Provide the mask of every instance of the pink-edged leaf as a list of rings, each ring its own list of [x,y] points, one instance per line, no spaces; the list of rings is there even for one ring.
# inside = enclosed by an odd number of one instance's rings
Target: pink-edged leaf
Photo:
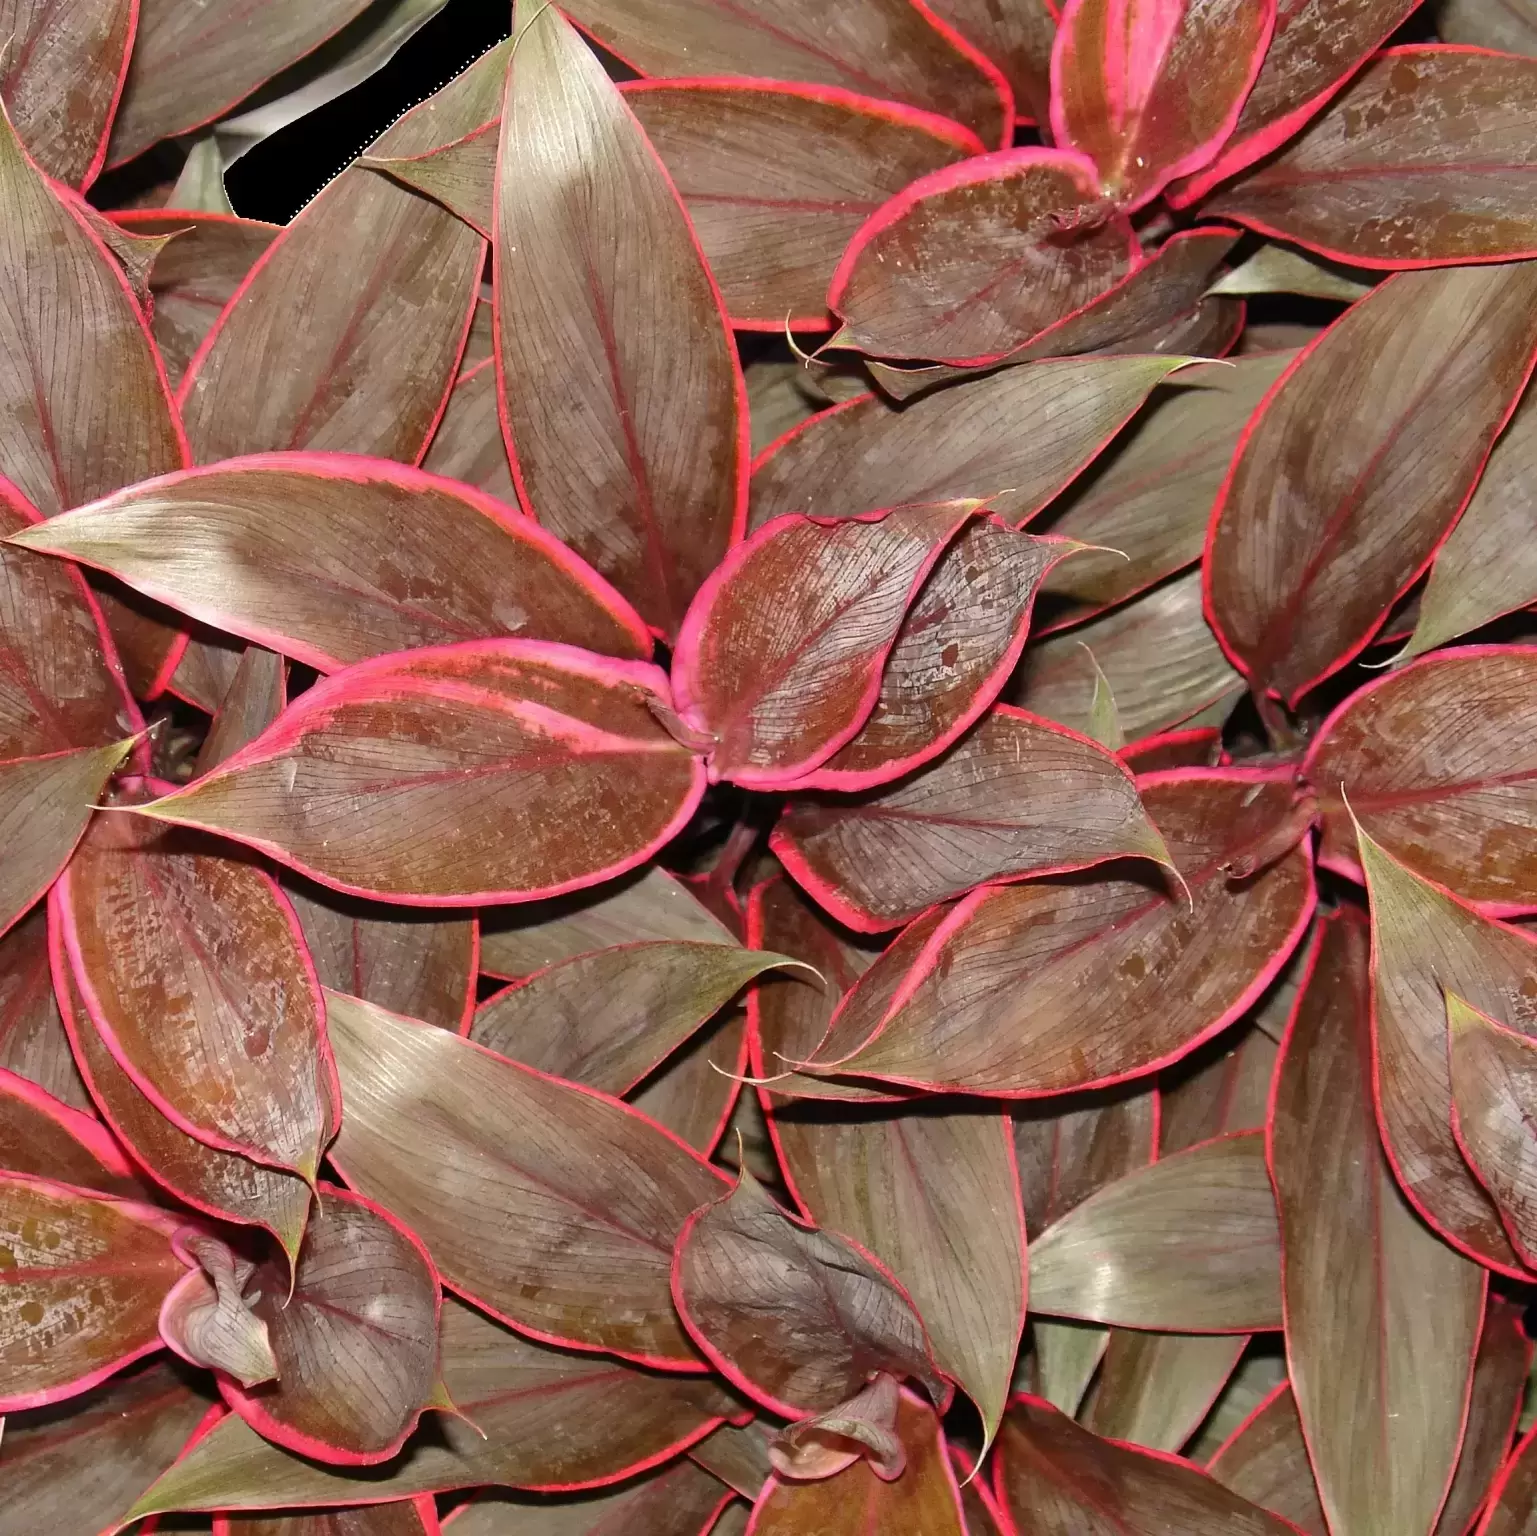
[[[1121,280],[1139,260],[1140,250],[1125,216],[1104,208],[1093,161],[1072,151],[1027,147],[969,160],[920,177],[870,215],[853,236],[832,278],[827,303],[843,321],[836,342],[881,357],[930,359],[958,365],[996,362],[1081,310]]]
[[[1025,1313],[1025,1236],[1010,1123],[997,1110],[824,1107],[770,1100],[770,1125],[785,1180],[803,1210],[818,1225],[853,1238],[883,1262],[906,1289],[929,1334],[935,1364],[973,1398],[990,1441],[1006,1403]]]
[[[1284,1380],[1240,1423],[1211,1459],[1208,1469],[1217,1482],[1251,1502],[1284,1518],[1307,1536],[1329,1536],[1291,1387]]]
[[[17,543],[98,568],[193,618],[327,671],[385,653],[503,635],[562,642],[607,654],[636,658],[650,653],[650,637],[630,606],[602,579],[549,534],[488,496],[406,466],[344,454],[259,455],[138,485],[13,536]]]
[[[821,517],[849,517],[891,506],[964,497],[989,499],[989,510],[1017,528],[1044,507],[1114,436],[1157,384],[1184,361],[1178,358],[1139,356],[1051,361],[1005,370],[941,390],[899,411],[871,393],[821,412],[771,446],[754,462],[750,519],[753,530],[790,511]]]
[[[1537,250],[1537,228],[1526,192],[1533,146],[1532,111],[1537,98],[1537,60],[1479,50],[1430,45],[1390,49],[1377,54],[1297,139],[1214,199],[1206,210],[1344,261],[1371,267],[1399,268],[1524,258]]]
[[[793,801],[774,830],[772,846],[791,874],[837,919],[860,932],[876,932],[907,921],[935,903],[987,882],[1074,869],[1116,858],[1139,857],[1167,863],[1168,852],[1139,799],[1133,777],[1113,755],[1084,737],[1007,706],[997,706],[947,754],[896,784],[854,798],[810,797]]]
[[[1263,1134],[1256,1131],[1229,1134],[1161,1159],[1104,1186],[1059,1219],[1031,1244],[1031,1305],[1045,1313],[1119,1326],[1197,1333],[1249,1333],[1278,1327],[1281,1319],[1280,1258],[1275,1203],[1266,1170]]]
[[[931,0],[926,8],[966,38],[998,66],[1011,86],[1017,120],[1045,124],[1049,121],[1050,59],[1057,21],[1056,8],[1049,0],[1019,0],[1004,8],[995,7],[990,0]]]
[[[1374,1091],[1383,1147],[1398,1182],[1414,1209],[1448,1242],[1492,1268],[1522,1275],[1495,1207],[1453,1138],[1445,993],[1453,993],[1479,1011],[1524,1032],[1537,1027],[1528,985],[1536,941],[1525,931],[1488,920],[1450,892],[1415,875],[1359,828],[1356,840],[1371,902],[1372,944]]]
[[[1225,1133],[1262,1128],[1267,1120],[1269,1092],[1279,1044],[1267,1031],[1278,1014],[1283,1033],[1294,995],[1285,984],[1303,957],[1297,955],[1246,1021],[1211,1046],[1227,1048],[1214,1055],[1211,1048],[1188,1059],[1162,1078],[1160,1088],[1159,1154],[1164,1157]]]
[[[151,1207],[13,1173],[0,1173],[0,1292],[5,1301],[0,1310],[0,1410],[40,1407],[82,1392],[159,1346],[157,1318],[161,1300],[184,1271],[169,1242],[176,1219]]]
[[[1277,6],[1274,34],[1232,134],[1213,163],[1171,190],[1171,198],[1179,207],[1206,196],[1212,188],[1286,143],[1349,81],[1354,73],[1414,10],[1419,0],[1361,0],[1346,6],[1330,0],[1293,0]]]
[[[112,129],[109,152],[112,165],[131,160],[158,140],[179,136],[221,117],[253,91],[322,44],[366,9],[367,0],[279,0],[216,0],[189,8],[174,0],[139,0],[133,56]]]
[[[5,60],[0,65],[0,89],[5,111],[35,163],[57,180],[76,187],[92,182],[105,161],[109,128],[122,91],[139,12],[139,0],[78,0],[62,11],[50,0],[13,0],[5,7],[4,24],[9,41]]]
[[[625,1096],[628,1102],[653,1121],[705,1156],[711,1155],[726,1134],[740,1095],[741,1079],[750,1069],[746,1006],[739,1001],[728,1005]]]
[[[1202,724],[1151,736],[1123,746],[1118,755],[1137,775],[1174,768],[1221,766],[1225,758],[1220,725]]]
[[[528,976],[558,961],[624,944],[660,941],[691,943],[737,944],[737,939],[705,908],[682,881],[656,865],[565,898],[481,912],[480,970],[488,975],[509,979]]]
[[[96,1536],[115,1527],[135,1498],[172,1463],[209,1408],[209,1401],[166,1365],[156,1362],[70,1400],[67,1413],[47,1409],[7,1416],[0,1467],[0,1495],[7,1523],[18,1533],[49,1532]]]
[[[32,1082],[12,1072],[0,1068],[0,1169],[35,1176],[114,1196],[143,1197],[144,1189],[113,1136],[92,1116],[59,1101]]]
[[[427,446],[454,378],[482,271],[486,243],[451,213],[365,168],[345,170],[271,243],[240,284],[187,367],[178,395],[194,455],[200,463],[265,451],[299,449],[342,451],[415,463]],[[502,45],[392,126],[371,148],[378,154],[413,154],[452,140],[495,116],[509,45]],[[141,474],[122,477],[103,491],[148,477]]]
[[[623,1531],[644,1532],[646,1536],[713,1536],[715,1517],[732,1495],[730,1488],[685,1458],[651,1476],[639,1480],[619,1491],[558,1498],[519,1495],[497,1490],[484,1490],[450,1517],[444,1528],[445,1536],[502,1536],[510,1530],[522,1536],[618,1536]]]
[[[1537,649],[1511,646],[1463,648],[1423,658],[1401,671],[1376,679],[1345,702],[1320,728],[1302,769],[1319,794],[1325,822],[1319,862],[1359,880],[1351,814],[1384,849],[1423,877],[1450,886],[1462,898],[1495,911],[1523,911],[1537,905],[1537,864],[1531,861],[1527,829],[1537,825],[1537,781],[1531,770],[1537,727],[1531,711],[1532,690],[1537,681]]]
[[[451,143],[419,155],[400,157],[363,156],[360,162],[437,201],[489,240],[494,227],[495,180],[500,128],[499,116]]]
[[[350,1184],[382,1203],[423,1237],[447,1283],[535,1336],[603,1349],[677,1368],[699,1363],[673,1309],[668,1278],[674,1242],[690,1213],[723,1192],[724,1178],[694,1153],[633,1110],[595,1091],[553,1079],[450,1034],[332,992],[327,1007],[348,1112],[333,1157]],[[431,1125],[435,1159],[421,1157],[422,1125]]]
[[[77,1068],[61,1018],[50,972],[49,939],[46,909],[41,904],[0,938],[0,1067],[36,1084],[54,1098],[75,1109],[94,1115],[95,1107]]]
[[[1051,572],[1044,582],[1042,615],[1048,630],[1091,616],[1141,592],[1200,560],[1212,503],[1223,482],[1242,431],[1256,407],[1290,361],[1286,354],[1270,354],[1183,370],[1163,387],[1121,438],[1046,514],[1041,525],[1054,535],[1092,546]]]
[[[622,945],[563,960],[483,1002],[475,1011],[469,1038],[497,1053],[551,1075],[617,1095],[627,1094],[746,985],[770,968],[802,968],[800,961],[725,944],[663,941]]]
[[[193,777],[201,776],[252,742],[276,721],[286,704],[287,664],[282,656],[252,644],[244,649],[227,691],[217,709],[193,765]]]
[[[694,593],[740,533],[745,515],[748,448],[745,391],[718,291],[676,191],[629,108],[595,56],[555,9],[518,0],[502,130],[494,244],[499,382],[503,421],[523,506],[612,581],[657,629],[674,634]],[[553,358],[559,358],[561,388],[552,392],[547,375]]]
[[[931,1409],[910,1393],[901,1395],[895,1425],[905,1459],[905,1471],[892,1481],[883,1480],[862,1457],[834,1476],[814,1481],[795,1481],[776,1475],[770,1478],[756,1502],[748,1528],[748,1536],[811,1536],[815,1533],[860,1532],[864,1536],[963,1536],[967,1532],[956,1479],[940,1424]]]
[[[125,1519],[177,1510],[293,1509],[393,1501],[429,1492],[492,1484],[553,1491],[604,1485],[658,1465],[699,1439],[740,1405],[707,1378],[642,1372],[612,1359],[550,1349],[510,1331],[448,1297],[440,1321],[443,1384],[462,1417],[443,1415],[434,1420],[433,1433],[415,1436],[398,1457],[367,1473],[296,1456],[260,1437],[239,1415],[228,1415],[142,1497]]]
[[[1380,1145],[1373,1103],[1368,927],[1357,910],[1346,907],[1321,924],[1301,998],[1291,1020],[1278,1065],[1268,1137],[1270,1162],[1281,1223],[1287,1354],[1296,1401],[1331,1530],[1342,1536],[1384,1529],[1427,1534],[1433,1529],[1453,1474],[1465,1426],[1473,1362],[1484,1310],[1487,1272],[1427,1230],[1401,1195]]]
[[[313,1181],[339,1112],[325,1040],[323,1001],[296,917],[272,877],[244,859],[228,857],[210,840],[168,829],[121,809],[99,815],[50,899],[50,923],[57,928],[83,1008],[109,1051],[157,1110],[195,1139]]]
[[[1466,504],[1495,439],[1518,401],[1537,354],[1537,267],[1515,264],[1398,274],[1357,303],[1296,358],[1249,424],[1213,513],[1205,575],[1208,613],[1229,654],[1244,668],[1254,689],[1269,689],[1291,702],[1358,654],[1394,602],[1426,565]]]
[[[162,820],[219,831],[341,891],[427,905],[469,905],[561,894],[619,874],[643,862],[686,824],[705,788],[705,767],[658,724],[648,704],[671,707],[665,674],[645,663],[607,660],[563,645],[494,639],[385,656],[345,669],[305,693],[265,735],[207,776],[146,810]],[[439,829],[430,840],[420,835],[427,824]]]
[[[1017,1397],[1004,1421],[996,1473],[999,1501],[1016,1529],[1038,1536],[1160,1536],[1178,1530],[1182,1536],[1295,1536],[1293,1526],[1235,1495],[1190,1462],[1098,1438],[1038,1398]]]
[[[772,0],[575,0],[569,8],[573,21],[642,75],[656,77],[745,76],[828,85],[922,108],[965,123],[990,145],[1007,140],[1012,134],[1012,100],[998,69],[923,6],[915,7],[901,0],[836,0],[817,16],[788,13]]]
[[[476,920],[371,903],[289,877],[284,886],[298,916],[319,980],[326,987],[365,999],[391,1011],[463,1033],[474,1010],[479,948]]]
[[[1148,202],[1173,179],[1197,171],[1212,160],[1233,129],[1260,68],[1276,24],[1276,0],[1066,0],[1053,49],[1051,123],[1055,143],[1088,156],[1097,167],[1105,191],[1124,208],[1135,209]]]
[[[268,1516],[248,1514],[216,1515],[213,1524],[213,1536],[442,1536],[435,1503],[430,1496],[423,1495],[413,1500],[364,1505],[303,1514],[279,1514]]]
[[[755,1419],[744,1425],[726,1423],[689,1449],[689,1457],[747,1499],[756,1500],[772,1470],[770,1446],[775,1434],[772,1426],[762,1420]]]
[[[499,413],[499,400],[494,358],[487,357],[460,373],[421,466],[431,473],[468,484],[509,506],[517,505],[517,494]]]
[[[1537,1428],[1528,1431],[1519,1441],[1501,1471],[1491,1492],[1487,1512],[1478,1527],[1478,1536],[1521,1536],[1537,1515],[1537,1449]]]
[[[734,550],[700,588],[678,635],[673,674],[676,710],[708,751],[709,776],[756,788],[780,788],[808,774],[855,737],[881,696],[883,668],[924,581],[978,505],[974,500],[897,507],[884,513],[828,521],[792,516],[776,519]]]
[[[775,1412],[796,1418],[833,1409],[853,1398],[877,1371],[920,1381],[937,1404],[946,1405],[950,1394],[932,1356],[924,1325],[906,1292],[861,1247],[836,1233],[804,1225],[788,1216],[744,1167],[734,1188],[692,1214],[678,1236],[672,1279],[673,1297],[686,1327],[712,1364],[739,1388]]]
[[[98,1108],[119,1139],[152,1178],[193,1209],[223,1220],[266,1227],[289,1255],[295,1254],[309,1212],[310,1188],[299,1176],[256,1163],[235,1153],[218,1150],[193,1137],[166,1118],[142,1092],[107,1047],[80,1000],[63,947],[61,930],[51,933],[54,982],[68,1042]]]
[[[1187,769],[1151,776],[1141,784],[1145,807],[1163,834],[1185,890],[1169,889],[1161,872],[1129,865],[1084,878],[981,889],[957,903],[925,945],[866,1044],[835,1061],[825,1044],[814,1062],[818,1069],[921,1087],[1029,1098],[1122,1080],[1173,1062],[1242,1014],[1267,986],[1300,939],[1315,903],[1306,846],[1294,848],[1246,880],[1233,881],[1225,868],[1268,842],[1289,821],[1294,789],[1283,772]],[[860,1004],[860,987],[843,1004],[845,1014]],[[1087,1016],[1074,1000],[1085,997],[1096,1002]]]

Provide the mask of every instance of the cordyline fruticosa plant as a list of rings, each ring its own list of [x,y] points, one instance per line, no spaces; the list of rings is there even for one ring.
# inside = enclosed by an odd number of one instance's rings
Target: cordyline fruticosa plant
[[[1456,1536],[1537,1530],[1537,1449],[1520,1439],[1537,1256],[1537,881],[1537,555],[1537,408],[1522,404],[1537,348],[1537,59],[1537,10],[1459,0],[1430,17],[1405,0],[1004,0],[517,0],[509,39],[398,121],[283,229],[235,217],[220,172],[246,145],[362,75],[436,6],[337,0],[11,0],[0,98],[0,1413],[0,1536],[212,1528],[222,1536],[832,1536]],[[180,180],[123,210],[94,178],[174,139],[188,152]]]

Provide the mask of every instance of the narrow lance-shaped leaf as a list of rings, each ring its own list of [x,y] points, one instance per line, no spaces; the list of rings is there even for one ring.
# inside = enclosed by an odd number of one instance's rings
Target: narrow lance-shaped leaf
[[[344,670],[307,691],[268,732],[218,769],[146,810],[161,820],[218,830],[344,892],[427,905],[469,905],[561,894],[608,878],[640,864],[687,823],[704,789],[704,766],[657,724],[649,705],[671,708],[665,675],[645,663],[607,660],[570,647],[494,639],[381,657]]]
[[[1306,1536],[1329,1536],[1291,1387],[1282,1380],[1237,1427],[1212,1458],[1208,1469],[1217,1483],[1289,1521]]]
[[[1084,1423],[1098,1435],[1155,1450],[1178,1451],[1195,1433],[1230,1377],[1249,1341],[1246,1335],[1204,1335],[1121,1329],[1112,1330]]]
[[[1380,1531],[1431,1532],[1453,1475],[1466,1420],[1469,1388],[1484,1305],[1486,1272],[1425,1228],[1400,1194],[1380,1145],[1373,1108],[1368,925],[1348,907],[1322,923],[1305,985],[1281,1052],[1269,1131],[1269,1156],[1282,1227],[1287,1353],[1296,1401],[1330,1528],[1338,1536]]]
[[[611,580],[656,628],[673,635],[697,589],[741,532],[745,509],[748,450],[745,391],[718,293],[676,192],[644,134],[597,59],[556,9],[518,0],[503,117],[494,245],[498,368],[503,418],[521,500],[530,512]],[[560,361],[560,389],[547,387],[553,358]]]
[[[286,705],[287,665],[282,657],[257,645],[246,646],[193,764],[193,777],[200,776],[249,744],[273,724]]]
[[[91,1115],[64,1104],[27,1079],[0,1068],[0,1168],[114,1196],[142,1196],[145,1192],[112,1135]]]
[[[407,467],[345,454],[257,455],[139,485],[15,536],[15,542],[103,569],[188,616],[326,671],[389,652],[503,635],[564,642],[607,654],[638,658],[649,653],[650,636],[626,602],[557,540],[486,495]]]
[[[1423,877],[1449,885],[1462,898],[1500,912],[1537,906],[1537,866],[1530,854],[1530,828],[1537,825],[1537,777],[1531,769],[1537,726],[1531,703],[1537,676],[1537,649],[1525,647],[1470,647],[1426,657],[1401,671],[1378,678],[1351,696],[1319,729],[1302,770],[1317,790],[1324,815],[1320,862],[1353,878],[1360,878],[1350,815],[1387,851]]]
[[[974,500],[907,506],[864,517],[825,522],[801,516],[777,519],[736,548],[702,586],[678,634],[673,680],[677,711],[708,752],[709,775],[756,788],[781,788],[816,768],[857,734],[879,699],[884,665],[923,582],[953,538],[979,508]]]
[[[618,1491],[553,1498],[547,1495],[521,1495],[502,1490],[485,1489],[455,1512],[445,1526],[445,1536],[502,1536],[511,1529],[523,1536],[602,1536],[622,1530],[644,1531],[649,1536],[699,1536],[719,1530],[714,1518],[732,1496],[730,1488],[685,1458]]]
[[[1222,0],[1202,4],[1187,0],[1066,0],[1053,50],[1051,125],[1056,144],[1087,154],[1097,166],[1106,192],[1125,208],[1140,208],[1174,178],[1197,171],[1212,160],[1234,126],[1270,43],[1277,16],[1276,0]]]
[[[917,179],[874,212],[854,234],[833,276],[827,302],[843,321],[834,342],[880,357],[929,359],[958,365],[996,362],[1084,307],[1122,279],[1139,259],[1139,248],[1125,217],[1102,204],[1095,165],[1087,156],[1067,150],[1025,147],[963,162]]]
[[[1518,401],[1537,352],[1537,273],[1525,264],[1398,274],[1355,305],[1297,358],[1250,423],[1214,511],[1205,575],[1208,612],[1228,651],[1247,672],[1253,687],[1271,690],[1290,702],[1356,656],[1393,603],[1429,561],[1465,506],[1496,437]]]
[[[1532,105],[1537,98],[1537,60],[1473,49],[1415,45],[1379,52],[1310,126],[1274,157],[1211,201],[1206,210],[1344,261],[1371,267],[1397,268],[1517,259],[1537,250],[1537,228],[1526,192],[1533,146]]]
[[[27,1079],[70,1107],[94,1114],[95,1108],[77,1067],[61,1019],[50,972],[49,941],[46,907],[41,904],[0,938],[0,1067]]]
[[[1166,863],[1169,853],[1138,798],[1133,776],[1111,754],[1083,737],[1006,706],[998,706],[941,758],[888,787],[850,798],[810,797],[793,801],[774,830],[772,846],[791,874],[838,920],[863,933],[895,926],[942,900],[985,882],[1056,872],[1117,858],[1140,857]]]

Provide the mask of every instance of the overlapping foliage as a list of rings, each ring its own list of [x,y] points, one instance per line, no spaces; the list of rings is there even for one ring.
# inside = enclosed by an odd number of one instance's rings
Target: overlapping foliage
[[[0,99],[0,1536],[207,1529],[225,1536],[1088,1536],[1510,1536],[1537,1528],[1525,1317],[1537,1276],[1537,575],[1537,14],[1529,5],[1347,0],[516,0],[506,41],[399,120],[282,229],[239,218],[222,195],[226,163],[378,67],[442,0],[84,0],[11,5]],[[126,209],[97,177],[172,139],[188,152],[180,180]]]

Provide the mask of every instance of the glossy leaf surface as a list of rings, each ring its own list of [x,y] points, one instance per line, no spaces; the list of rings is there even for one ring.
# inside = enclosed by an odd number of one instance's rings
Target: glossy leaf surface
[[[658,630],[675,634],[692,596],[742,529],[748,453],[745,393],[717,290],[674,186],[602,65],[557,11],[519,0],[503,118],[494,246],[499,379],[503,419],[521,499],[529,511],[613,583]],[[559,388],[549,388],[549,359],[560,358]]]
[[[1537,323],[1510,325],[1509,315],[1537,316],[1537,273],[1524,264],[1399,274],[1359,302],[1295,360],[1247,431],[1214,514],[1206,574],[1208,611],[1227,648],[1256,685],[1292,701],[1354,656],[1446,536],[1466,502],[1495,438],[1518,400],[1537,350]]]
[[[520,900],[572,890],[634,867],[685,825],[703,789],[704,767],[657,724],[645,701],[668,702],[665,676],[647,664],[605,660],[571,648],[524,641],[484,641],[382,657],[347,669],[306,692],[264,736],[195,784],[156,803],[155,817],[226,833],[342,891],[431,905]],[[431,841],[420,836],[427,824],[442,829]]]

